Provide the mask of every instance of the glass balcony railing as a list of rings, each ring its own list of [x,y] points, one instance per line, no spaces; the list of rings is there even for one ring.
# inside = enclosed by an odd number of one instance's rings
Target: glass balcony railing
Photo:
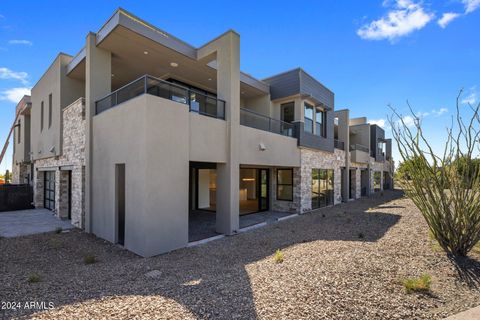
[[[345,150],[344,146],[344,142],[337,139],[334,139],[334,148],[342,150]]]
[[[240,114],[240,124],[246,126],[261,130],[283,135],[291,137],[295,137],[294,125],[286,122],[268,117],[247,109],[241,107]]]
[[[369,153],[369,148],[360,144],[351,144],[350,147],[350,151],[354,151],[357,150],[362,151],[368,153]]]
[[[128,100],[144,94],[150,94],[184,104],[189,105],[190,111],[204,115],[225,120],[225,101],[218,99],[214,96],[209,95],[195,91],[173,83],[147,75],[145,75],[113,92],[96,102],[95,111],[96,115]]]

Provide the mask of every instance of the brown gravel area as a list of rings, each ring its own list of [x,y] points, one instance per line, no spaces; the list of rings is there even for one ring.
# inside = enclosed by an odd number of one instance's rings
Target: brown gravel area
[[[187,248],[153,258],[142,258],[93,236],[76,231],[62,234],[47,234],[0,240],[0,302],[13,301],[23,304],[18,310],[3,310],[5,318],[68,319],[193,319],[197,318],[234,319],[439,319],[480,304],[480,290],[472,286],[480,277],[479,267],[480,254],[472,253],[469,268],[460,273],[452,262],[431,243],[425,222],[411,201],[402,197],[402,192],[396,191],[321,210],[259,229],[192,248]],[[428,274],[432,276],[432,292],[428,294],[406,294],[401,279]],[[54,302],[54,309],[41,312],[23,307],[26,301]],[[284,263],[275,263],[272,256],[278,248],[284,253]],[[87,255],[96,255],[98,262],[85,266],[83,259]],[[39,283],[28,283],[27,278],[35,272],[42,278]]]

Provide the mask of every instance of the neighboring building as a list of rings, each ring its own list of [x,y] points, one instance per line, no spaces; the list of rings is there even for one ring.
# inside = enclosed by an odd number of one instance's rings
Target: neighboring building
[[[15,111],[18,116],[13,133],[13,152],[12,175],[12,184],[32,184],[33,174],[31,163],[30,143],[31,139],[30,135],[31,101],[30,96],[24,96],[17,105]]]
[[[195,48],[119,8],[97,33],[88,33],[84,48],[74,57],[61,53],[32,90],[31,107],[31,149],[34,177],[35,206],[49,208],[60,217],[71,218],[73,224],[143,256],[150,256],[187,246],[194,232],[206,236],[218,233],[231,235],[238,232],[256,212],[269,211],[272,215],[301,213],[371,194],[374,171],[391,167],[389,146],[379,130],[371,140],[370,125],[349,120],[348,110],[335,111],[334,93],[301,69],[295,69],[260,81],[240,71],[240,37],[235,31],[228,31],[199,48]],[[387,143],[386,148],[373,152],[371,161],[370,141]],[[368,126],[367,140],[357,136],[356,126]]]

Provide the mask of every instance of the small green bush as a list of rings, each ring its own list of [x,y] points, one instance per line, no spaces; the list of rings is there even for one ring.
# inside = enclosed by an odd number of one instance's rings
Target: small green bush
[[[425,274],[418,278],[410,278],[403,280],[403,284],[405,288],[407,293],[418,292],[425,293],[430,291],[431,279],[432,278],[428,275]]]
[[[41,281],[41,277],[36,273],[34,273],[29,275],[27,281],[30,283],[37,283]]]
[[[283,252],[279,249],[277,249],[274,256],[274,259],[276,263],[282,263],[284,260],[284,256]]]
[[[97,261],[96,257],[93,255],[88,255],[84,257],[84,263],[87,264],[87,265],[96,263]]]

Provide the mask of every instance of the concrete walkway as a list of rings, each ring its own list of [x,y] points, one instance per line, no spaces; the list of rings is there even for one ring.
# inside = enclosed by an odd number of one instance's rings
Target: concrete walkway
[[[449,317],[444,319],[445,320],[476,320],[480,319],[480,306],[473,308],[455,315]]]
[[[34,234],[56,231],[57,228],[68,229],[75,228],[70,224],[70,220],[61,220],[54,216],[51,211],[44,209],[32,209],[28,210],[24,210],[4,212],[0,212],[0,237],[15,237]]]

